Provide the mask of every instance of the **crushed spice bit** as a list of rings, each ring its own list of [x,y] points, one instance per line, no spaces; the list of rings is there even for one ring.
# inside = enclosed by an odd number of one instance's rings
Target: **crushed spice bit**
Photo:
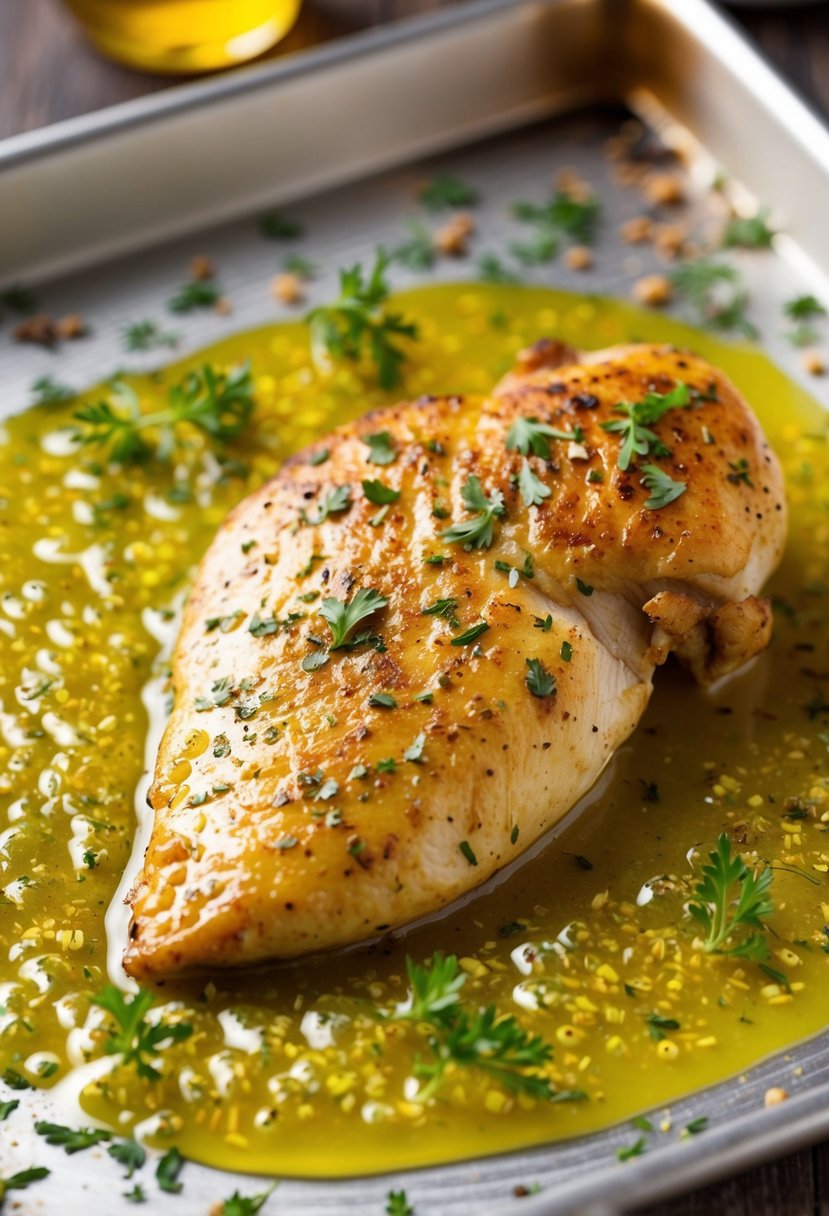
[[[635,281],[632,288],[632,296],[638,303],[651,307],[660,307],[668,303],[672,299],[673,289],[670,281],[666,276],[659,274],[651,274],[642,277]]]

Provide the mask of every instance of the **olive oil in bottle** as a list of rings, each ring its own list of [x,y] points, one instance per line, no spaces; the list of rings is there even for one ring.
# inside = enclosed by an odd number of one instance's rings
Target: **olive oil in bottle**
[[[241,63],[265,52],[282,38],[295,23],[302,0],[67,0],[68,5],[82,23],[92,41],[107,56],[138,69],[166,73],[195,73]]]

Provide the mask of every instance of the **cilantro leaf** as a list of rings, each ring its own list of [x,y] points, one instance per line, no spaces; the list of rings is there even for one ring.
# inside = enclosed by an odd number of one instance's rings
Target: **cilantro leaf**
[[[108,985],[92,1002],[111,1014],[116,1024],[105,1044],[105,1054],[122,1054],[124,1065],[134,1065],[138,1076],[151,1081],[160,1080],[161,1074],[150,1061],[163,1044],[184,1042],[192,1033],[192,1026],[182,1022],[170,1024],[162,1020],[151,1022],[146,1017],[156,998],[152,992],[142,989],[132,995],[124,993],[113,985]]]
[[[333,651],[341,648],[345,645],[356,625],[388,604],[388,599],[373,588],[360,588],[350,601],[341,601],[333,597],[326,597],[322,602],[319,610],[320,614],[327,622],[331,630],[332,638],[329,650]]]

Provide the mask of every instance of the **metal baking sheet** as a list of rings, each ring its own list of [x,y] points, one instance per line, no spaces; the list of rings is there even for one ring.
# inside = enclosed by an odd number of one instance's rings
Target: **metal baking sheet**
[[[650,250],[622,248],[615,234],[621,222],[642,210],[638,193],[619,189],[601,149],[620,122],[619,103],[635,108],[690,152],[688,221],[693,228],[708,213],[702,195],[717,162],[728,169],[751,195],[772,206],[786,231],[773,255],[738,255],[768,353],[795,378],[807,377],[778,331],[779,302],[802,290],[829,291],[829,235],[815,201],[829,188],[829,135],[721,17],[700,0],[508,0],[483,2],[357,37],[292,60],[190,86],[0,145],[0,282],[35,281],[49,313],[82,312],[93,336],[62,348],[59,364],[49,351],[12,344],[0,330],[0,367],[8,410],[27,405],[33,380],[50,373],[80,388],[124,362],[119,331],[137,316],[157,317],[197,252],[213,257],[234,313],[177,319],[182,354],[236,331],[286,317],[267,289],[282,249],[258,236],[255,215],[266,204],[291,204],[308,228],[302,251],[324,268],[308,303],[331,296],[339,265],[369,257],[376,243],[399,244],[417,183],[444,164],[481,188],[475,251],[501,251],[515,234],[505,217],[514,198],[545,196],[554,171],[572,165],[602,198],[605,218],[589,278],[558,264],[526,274],[527,282],[627,296],[632,279],[659,266]],[[829,1035],[824,1034],[704,1093],[710,1130],[682,1144],[668,1136],[645,1157],[620,1166],[614,1151],[631,1140],[628,1126],[556,1145],[427,1170],[334,1182],[283,1180],[266,1210],[286,1216],[329,1216],[346,1211],[383,1212],[388,1189],[404,1187],[419,1216],[465,1216],[485,1212],[601,1216],[694,1186],[829,1134]],[[0,1125],[0,1164],[5,1172],[37,1162],[54,1167],[51,1178],[16,1197],[20,1213],[127,1214],[118,1167],[99,1148],[69,1159],[33,1134],[27,1114],[54,1117],[49,1094],[26,1093],[16,1117]],[[200,1216],[236,1188],[250,1195],[264,1183],[187,1164],[183,1195],[163,1196],[148,1186],[152,1213]],[[769,1084],[783,1084],[793,1095],[786,1105],[765,1112],[761,1098]],[[431,278],[475,278],[474,266],[444,262]],[[671,1106],[675,1128],[699,1113],[698,1096]],[[513,1188],[536,1184],[540,1194],[516,1200]],[[150,357],[130,357],[130,367],[151,366]],[[401,271],[396,286],[414,281]]]

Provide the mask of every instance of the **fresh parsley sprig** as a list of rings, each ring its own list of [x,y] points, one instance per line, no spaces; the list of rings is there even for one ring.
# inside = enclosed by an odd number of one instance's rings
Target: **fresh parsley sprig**
[[[461,491],[462,502],[470,512],[477,512],[472,519],[454,524],[440,533],[441,539],[451,543],[462,544],[467,551],[473,548],[487,548],[492,544],[494,519],[505,514],[502,491],[496,489],[487,497],[479,479],[474,475],[469,475]]]
[[[689,905],[688,911],[706,935],[703,943],[705,952],[760,961],[768,958],[768,946],[764,935],[765,921],[775,910],[771,894],[773,875],[771,868],[766,865],[757,870],[750,869],[739,855],[732,855],[730,839],[726,833],[721,833],[716,848],[709,855],[709,863],[703,867],[701,880],[694,887],[694,898]],[[756,930],[745,935],[739,936],[741,930]]]
[[[11,1190],[21,1190],[26,1188],[32,1183],[43,1179],[49,1176],[50,1170],[45,1167],[30,1167],[11,1175],[0,1178],[0,1208],[2,1208],[6,1197]]]
[[[49,1145],[62,1147],[67,1155],[71,1155],[112,1139],[112,1134],[104,1129],[73,1129],[66,1126],[46,1121],[39,1121],[35,1123],[35,1132],[44,1138]]]
[[[326,597],[321,603],[319,612],[329,625],[333,637],[328,649],[332,651],[346,647],[353,631],[360,622],[366,619],[388,604],[388,599],[373,588],[360,588],[350,601],[341,601],[333,597]]]
[[[329,371],[333,360],[342,359],[357,363],[366,351],[374,363],[380,387],[389,390],[399,382],[401,370],[406,354],[395,342],[395,338],[417,339],[419,330],[416,325],[395,312],[386,312],[383,307],[389,295],[386,271],[391,260],[385,250],[377,249],[373,270],[367,276],[359,264],[340,271],[340,295],[332,304],[318,307],[310,312],[306,319],[310,327],[312,360],[321,371]]]
[[[161,1020],[150,1022],[147,1016],[156,1000],[154,993],[140,988],[136,994],[126,994],[113,985],[108,985],[92,1002],[110,1013],[115,1022],[105,1043],[105,1052],[109,1055],[121,1054],[123,1064],[135,1067],[138,1076],[151,1081],[160,1080],[161,1074],[151,1061],[165,1043],[182,1043],[192,1035],[192,1025],[183,1022],[171,1023]]]
[[[109,460],[119,464],[138,462],[153,456],[168,461],[176,448],[176,428],[185,422],[223,444],[238,437],[248,424],[254,408],[253,390],[249,363],[245,363],[227,372],[219,372],[209,364],[187,373],[182,380],[169,387],[167,407],[153,412],[143,414],[137,394],[122,380],[112,382],[109,399],[86,405],[73,414],[75,421],[81,424],[72,434],[79,445],[104,449]],[[151,442],[146,433],[151,429],[157,437]]]
[[[680,480],[674,480],[666,473],[653,464],[646,464],[641,467],[642,476],[639,483],[649,492],[649,496],[644,505],[648,509],[655,510],[663,508],[678,499],[687,490],[687,483]]]
[[[671,283],[678,294],[688,300],[699,324],[724,331],[735,330],[750,339],[756,337],[758,331],[745,314],[749,300],[737,268],[705,257],[679,264],[670,276]]]
[[[690,402],[690,392],[686,384],[679,382],[669,393],[648,392],[642,400],[633,403],[625,401],[620,402],[614,407],[614,411],[625,416],[621,418],[608,420],[600,424],[604,431],[622,436],[622,444],[617,461],[618,467],[624,471],[628,469],[635,456],[651,454],[655,456],[670,456],[670,450],[650,428],[672,409],[687,408]]]
[[[456,957],[436,952],[428,964],[420,965],[407,958],[410,992],[408,1000],[386,1015],[388,1020],[426,1025],[430,1031],[428,1042],[432,1055],[431,1059],[417,1058],[413,1072],[423,1083],[417,1099],[424,1104],[440,1090],[451,1068],[474,1069],[483,1072],[508,1091],[550,1101],[583,1095],[556,1093],[549,1080],[540,1071],[552,1056],[552,1049],[541,1037],[526,1032],[513,1016],[500,1016],[494,1004],[478,1011],[463,1004],[460,994],[466,980]]]
[[[577,427],[572,430],[554,427],[540,421],[535,417],[522,417],[515,418],[507,433],[506,440],[507,451],[516,451],[525,456],[531,453],[545,459],[549,459],[551,454],[549,440],[583,442],[584,434],[581,428]]]

